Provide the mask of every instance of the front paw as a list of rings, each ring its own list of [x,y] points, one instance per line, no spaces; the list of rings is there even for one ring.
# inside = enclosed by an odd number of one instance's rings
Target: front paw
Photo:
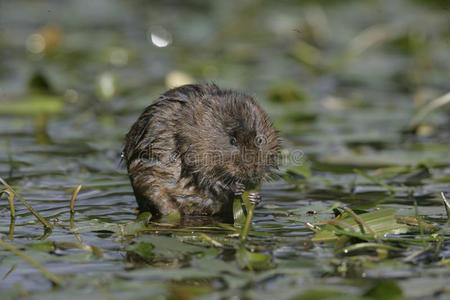
[[[250,202],[256,206],[260,203],[261,203],[262,199],[260,194],[258,193],[260,192],[253,192],[251,193],[250,193],[248,198]]]
[[[236,197],[239,196],[241,196],[245,190],[245,185],[241,183],[237,182],[233,183],[232,183],[230,187],[232,192],[233,192]]]

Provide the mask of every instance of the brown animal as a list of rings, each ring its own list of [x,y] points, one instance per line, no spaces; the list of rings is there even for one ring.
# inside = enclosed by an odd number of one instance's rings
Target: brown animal
[[[166,92],[144,110],[127,135],[123,155],[140,211],[149,211],[156,215],[164,215],[178,212],[182,215],[218,215],[231,216],[234,196],[242,194],[245,188],[255,187],[263,178],[268,177],[277,166],[277,157],[279,146],[277,134],[265,112],[251,96],[230,90],[223,90],[214,85],[185,85]],[[259,202],[260,198],[259,193],[253,193],[250,197],[250,201]]]

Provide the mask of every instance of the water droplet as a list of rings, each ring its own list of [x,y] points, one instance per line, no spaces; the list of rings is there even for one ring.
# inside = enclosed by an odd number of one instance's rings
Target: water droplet
[[[116,78],[113,73],[106,72],[99,75],[97,82],[97,87],[98,93],[103,100],[108,100],[112,98],[116,92],[117,88],[117,82]]]
[[[26,49],[30,52],[34,54],[38,54],[44,51],[46,46],[45,40],[43,36],[40,34],[32,34],[27,37],[26,42]]]
[[[160,47],[166,47],[172,43],[172,37],[171,33],[164,28],[160,26],[154,26],[156,27],[151,27],[148,32],[148,38],[155,46]]]

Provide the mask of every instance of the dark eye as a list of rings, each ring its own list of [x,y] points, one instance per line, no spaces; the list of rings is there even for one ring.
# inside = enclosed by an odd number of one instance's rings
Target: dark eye
[[[254,141],[256,146],[258,146],[258,147],[266,143],[266,140],[264,136],[259,135],[257,136],[256,137]]]
[[[230,144],[234,146],[237,146],[237,141],[236,137],[232,136],[230,139]]]

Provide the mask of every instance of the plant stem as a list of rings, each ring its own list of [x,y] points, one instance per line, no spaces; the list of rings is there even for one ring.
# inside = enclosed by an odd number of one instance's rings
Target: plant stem
[[[241,242],[244,242],[247,238],[254,212],[255,206],[254,204],[250,204],[248,208],[247,214],[244,226],[240,238]]]
[[[60,279],[46,269],[40,264],[27,255],[22,251],[18,249],[12,245],[6,242],[1,238],[0,239],[0,246],[1,246],[13,253],[32,265],[39,270],[49,279],[55,284],[60,286],[62,283],[61,279]]]

